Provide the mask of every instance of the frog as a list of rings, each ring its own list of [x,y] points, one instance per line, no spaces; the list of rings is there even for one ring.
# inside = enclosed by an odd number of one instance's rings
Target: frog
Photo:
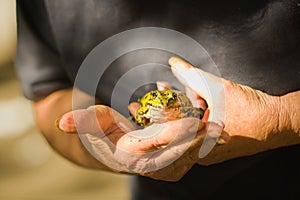
[[[136,115],[133,119],[135,123],[142,127],[146,127],[154,123],[163,123],[169,121],[187,117],[195,117],[201,119],[204,114],[204,110],[200,108],[193,106],[190,100],[184,92],[178,90],[172,89],[165,89],[163,90],[153,90],[148,92],[138,100],[140,106],[137,111]]]

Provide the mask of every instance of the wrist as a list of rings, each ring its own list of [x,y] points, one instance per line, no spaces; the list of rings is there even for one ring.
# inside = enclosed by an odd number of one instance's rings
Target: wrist
[[[256,90],[250,87],[234,83],[230,81],[224,80],[223,82],[225,93],[226,116],[225,119],[225,129],[228,128],[228,131],[231,136],[241,136],[245,137],[252,138],[258,141],[262,141],[266,142],[273,137],[277,133],[282,132],[282,127],[288,127],[288,124],[284,124],[279,120],[282,118],[281,115],[287,115],[280,109],[282,102],[281,104],[281,99],[277,96],[272,96],[258,90]]]
[[[280,103],[281,101],[280,109],[281,113],[280,120],[280,126],[282,131],[286,132],[290,132],[295,135],[299,137],[300,135],[300,91],[296,92],[289,93],[280,97]]]
[[[89,168],[98,169],[102,169],[106,170],[111,171],[109,168],[103,165],[97,160],[86,150],[77,134],[65,134],[61,132],[57,129],[55,125],[55,121],[64,114],[72,110],[72,89],[67,89],[54,92],[45,98],[39,101],[34,103],[34,107],[35,113],[36,123],[41,132],[52,148],[64,157],[76,164],[82,166]]]

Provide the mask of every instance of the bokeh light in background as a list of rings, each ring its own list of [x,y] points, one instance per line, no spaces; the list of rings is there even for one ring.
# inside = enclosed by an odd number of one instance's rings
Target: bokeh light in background
[[[15,1],[11,0],[0,0],[0,199],[6,200],[7,199],[38,199],[85,199],[89,200],[100,199],[129,199],[128,185],[126,176],[104,172],[85,169],[74,165],[64,159],[58,155],[52,150],[36,128],[34,124],[34,118],[32,111],[31,103],[22,96],[22,92],[14,71],[13,62],[16,42]]]

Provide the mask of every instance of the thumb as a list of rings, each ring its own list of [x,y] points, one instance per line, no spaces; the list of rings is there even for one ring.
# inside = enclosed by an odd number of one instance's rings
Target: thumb
[[[181,83],[187,87],[189,87],[194,91],[201,97],[205,99],[207,103],[210,110],[209,121],[213,121],[219,123],[219,121],[223,121],[225,116],[225,100],[224,102],[225,97],[222,79],[212,74],[206,72],[200,69],[194,67],[190,64],[181,59],[176,57],[169,58],[169,63],[174,74],[179,80]]]
[[[212,97],[211,90],[211,89],[215,88],[214,91],[217,87],[215,86],[222,84],[221,80],[222,79],[212,74],[206,72],[198,68],[196,68],[189,63],[177,57],[172,57],[169,59],[169,63],[171,67],[172,71],[176,77],[183,85],[192,89],[200,96],[208,101],[210,101]]]
[[[66,133],[88,133],[92,134],[101,133],[105,133],[111,126],[115,125],[116,121],[121,119],[123,116],[112,109],[106,106],[100,105],[92,106],[87,109],[74,110],[65,114],[59,119],[57,121],[56,125],[58,129]]]

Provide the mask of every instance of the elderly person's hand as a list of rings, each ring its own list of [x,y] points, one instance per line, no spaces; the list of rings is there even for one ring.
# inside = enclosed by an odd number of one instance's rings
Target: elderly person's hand
[[[154,124],[144,129],[136,130],[130,121],[116,111],[106,106],[101,105],[97,105],[85,109],[77,110],[64,114],[58,124],[59,128],[66,133],[78,133],[89,152],[103,164],[110,168],[113,171],[138,174],[161,180],[174,181],[179,180],[198,160],[198,152],[206,132],[207,127],[198,118],[185,118],[160,124]],[[228,138],[225,134],[220,136],[226,141]],[[217,126],[214,123],[209,126]]]
[[[236,84],[230,81],[220,78],[196,68],[179,58],[175,57],[168,60],[174,73],[182,83],[191,88],[198,96],[203,98],[207,101],[208,107],[206,114],[208,121],[215,121],[219,124],[222,120],[225,127],[224,132],[228,133],[231,137],[230,141],[222,145],[215,145],[212,150],[200,153],[200,158],[198,163],[206,165],[220,162],[234,158],[255,154],[264,151],[280,147],[292,145],[300,143],[300,92],[298,91],[282,96],[272,96],[265,93],[243,85]]]

